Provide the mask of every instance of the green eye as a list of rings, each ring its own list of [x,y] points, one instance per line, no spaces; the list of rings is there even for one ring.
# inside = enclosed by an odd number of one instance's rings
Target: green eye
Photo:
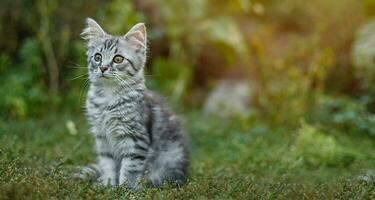
[[[124,58],[123,56],[117,55],[113,58],[113,62],[118,64],[123,62]]]
[[[96,62],[100,62],[102,58],[102,57],[98,52],[96,55],[95,53],[94,59]]]

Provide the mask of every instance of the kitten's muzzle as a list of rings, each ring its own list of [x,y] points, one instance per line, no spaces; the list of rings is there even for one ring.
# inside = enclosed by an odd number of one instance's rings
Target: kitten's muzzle
[[[107,66],[101,66],[103,67],[99,67],[100,71],[103,73],[109,69]]]

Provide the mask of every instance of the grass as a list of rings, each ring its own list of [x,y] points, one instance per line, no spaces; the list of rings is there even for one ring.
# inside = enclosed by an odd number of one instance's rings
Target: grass
[[[20,121],[8,119],[0,121],[0,199],[375,199],[375,185],[373,181],[362,181],[357,178],[375,168],[375,138],[344,133],[332,132],[329,137],[335,139],[335,144],[348,151],[354,156],[349,165],[319,165],[310,166],[304,163],[300,154],[296,157],[293,152],[302,144],[298,138],[298,131],[292,128],[278,127],[271,128],[255,119],[247,120],[241,119],[226,121],[204,117],[197,113],[187,113],[185,117],[192,149],[192,163],[189,183],[180,189],[168,188],[162,190],[152,189],[144,189],[135,193],[120,187],[112,188],[91,185],[86,182],[72,179],[71,176],[77,167],[93,162],[95,158],[93,147],[93,140],[87,132],[87,124],[82,114],[54,114],[38,119],[29,119]],[[79,132],[75,135],[70,133],[66,126],[67,120],[73,120]],[[325,137],[320,137],[323,142]]]

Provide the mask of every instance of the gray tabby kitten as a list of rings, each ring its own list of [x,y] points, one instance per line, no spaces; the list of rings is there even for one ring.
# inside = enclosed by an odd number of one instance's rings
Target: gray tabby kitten
[[[95,139],[98,162],[83,168],[78,177],[89,178],[93,181],[97,181],[105,185],[123,185],[132,189],[138,189],[141,179],[145,178],[152,187],[162,187],[165,182],[179,186],[185,183],[187,179],[187,170],[189,163],[189,149],[179,119],[164,104],[160,97],[146,90],[144,74],[144,68],[146,60],[147,40],[145,24],[141,23],[137,24],[124,36],[114,36],[107,34],[93,19],[87,18],[87,26],[81,34],[88,44],[87,56],[88,72],[90,83],[86,105],[88,121],[91,127],[91,131]]]

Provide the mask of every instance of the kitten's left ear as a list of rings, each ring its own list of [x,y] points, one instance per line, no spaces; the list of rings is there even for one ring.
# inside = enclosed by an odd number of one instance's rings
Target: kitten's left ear
[[[96,21],[90,18],[87,18],[86,22],[86,26],[82,33],[81,34],[82,38],[88,41],[88,45],[90,46],[93,42],[99,39],[105,38],[107,35],[107,34]]]
[[[123,36],[126,38],[126,39],[137,43],[143,45],[141,46],[146,47],[147,39],[146,27],[144,23],[139,23],[135,25]]]

